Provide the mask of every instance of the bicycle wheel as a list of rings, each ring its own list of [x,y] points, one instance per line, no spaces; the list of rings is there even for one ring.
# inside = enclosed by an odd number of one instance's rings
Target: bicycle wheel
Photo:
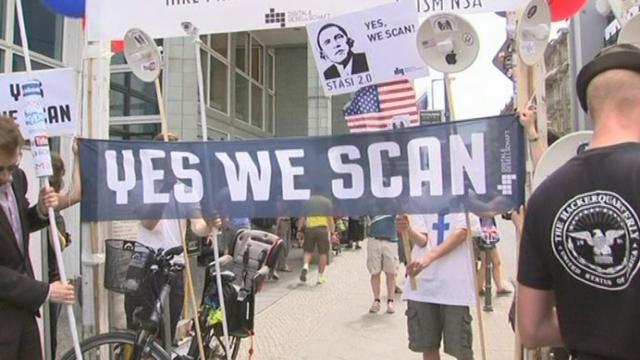
[[[83,357],[83,360],[132,360],[130,354],[137,335],[135,332],[111,332],[94,336],[83,341],[80,345]],[[143,359],[166,360],[170,360],[170,356],[164,351],[155,340],[150,345],[147,353]],[[61,360],[76,360],[74,349],[73,348],[62,356]]]
[[[219,337],[209,333],[204,339],[205,360],[226,360],[227,358],[223,343],[224,341],[222,337]],[[239,354],[241,338],[234,336],[229,336],[230,354],[230,360],[236,360]],[[195,337],[192,337],[187,354],[190,358],[199,359],[199,352],[197,343]]]

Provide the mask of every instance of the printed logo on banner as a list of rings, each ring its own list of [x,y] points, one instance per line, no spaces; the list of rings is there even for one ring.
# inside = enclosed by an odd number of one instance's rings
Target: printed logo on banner
[[[417,11],[423,15],[429,16],[430,14],[443,12],[460,14],[465,13],[496,12],[514,10],[523,3],[523,1],[513,0],[417,0]]]
[[[640,249],[640,222],[634,209],[618,194],[606,191],[595,191],[576,196],[565,204],[557,214],[552,227],[551,245],[556,258],[574,278],[590,286],[611,291],[622,290],[627,288],[640,267],[639,253]]]
[[[271,8],[268,13],[265,14],[265,24],[279,24],[282,28],[286,27],[285,12],[276,12],[274,8]]]

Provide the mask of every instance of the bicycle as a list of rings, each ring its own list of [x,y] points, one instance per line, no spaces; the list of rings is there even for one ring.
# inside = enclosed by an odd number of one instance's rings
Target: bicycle
[[[170,261],[176,256],[182,254],[183,250],[180,246],[166,250],[160,249],[156,251],[137,242],[120,240],[106,240],[106,262],[104,286],[109,290],[124,294],[138,291],[142,282],[150,276],[160,276],[162,280],[161,291],[155,300],[152,312],[148,319],[139,322],[139,330],[114,331],[90,337],[81,342],[80,346],[84,360],[97,359],[140,360],[142,359],[172,360],[172,355],[163,349],[156,337],[162,323],[162,305],[168,297],[171,290],[170,282],[183,268],[183,264],[175,264]],[[202,326],[206,360],[226,359],[226,354],[223,346],[215,346],[223,343],[220,332],[212,326]],[[230,346],[231,358],[236,360],[239,350],[241,337],[231,335],[229,340]],[[173,359],[199,359],[198,348],[192,345],[186,355],[177,355]],[[61,360],[76,360],[75,351],[71,350],[62,356]],[[223,284],[233,280],[230,276],[223,276]],[[209,264],[206,271],[210,272],[213,264]],[[196,343],[195,336],[191,343]]]

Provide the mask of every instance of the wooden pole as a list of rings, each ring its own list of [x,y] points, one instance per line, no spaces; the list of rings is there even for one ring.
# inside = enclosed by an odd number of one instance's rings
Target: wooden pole
[[[465,217],[467,229],[467,240],[469,247],[472,274],[471,274],[474,284],[473,294],[474,293],[476,308],[476,313],[478,321],[480,336],[480,342],[482,358],[483,360],[487,360],[485,333],[484,331],[483,316],[480,304],[480,300],[478,297],[478,289],[476,269],[475,255],[473,250],[474,248],[470,218],[468,211],[465,211]],[[451,82],[451,78],[448,73],[444,73],[444,79],[446,91],[446,95],[448,99],[450,119],[455,122],[455,108],[454,99],[452,93]]]

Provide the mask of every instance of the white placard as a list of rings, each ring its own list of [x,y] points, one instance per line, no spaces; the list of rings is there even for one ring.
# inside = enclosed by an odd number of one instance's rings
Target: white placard
[[[381,6],[309,24],[307,30],[310,45],[313,51],[320,78],[327,96],[353,92],[362,87],[389,80],[406,78],[410,79],[427,76],[427,67],[419,57],[416,39],[418,27],[418,18],[413,0],[405,0],[400,2]]]
[[[305,26],[309,23],[364,9],[394,2],[393,0],[208,0],[87,0],[87,33],[90,41],[122,39],[127,30],[136,27],[145,31],[155,38],[176,37],[185,35],[181,22],[190,22],[199,29],[201,34],[297,27]],[[413,0],[417,6],[417,10],[423,17],[438,12],[473,13],[514,10],[523,2],[519,0]]]
[[[529,0],[416,0],[418,12],[421,18],[427,17],[437,13],[448,12],[446,13],[463,14],[495,12],[514,11],[523,7]]]
[[[51,136],[74,135],[79,122],[78,115],[76,88],[77,76],[74,70],[70,68],[33,71],[31,76],[42,83],[43,95],[42,103],[47,117],[47,134]],[[0,74],[0,113],[16,119],[23,135],[26,139],[30,138],[24,123],[24,108],[25,104],[23,100],[21,84],[30,80],[25,71],[12,73]]]

